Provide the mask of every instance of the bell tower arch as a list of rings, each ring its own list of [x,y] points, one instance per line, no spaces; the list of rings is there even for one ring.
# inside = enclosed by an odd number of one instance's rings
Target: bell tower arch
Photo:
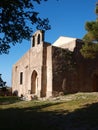
[[[44,31],[43,30],[39,30],[37,31],[33,34],[33,35],[31,39],[31,47],[34,47],[44,42]]]

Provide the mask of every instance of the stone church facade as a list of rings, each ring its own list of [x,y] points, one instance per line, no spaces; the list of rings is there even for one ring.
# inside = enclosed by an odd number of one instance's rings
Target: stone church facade
[[[19,96],[27,96],[29,95],[33,97],[33,96],[42,97],[47,97],[54,96],[62,92],[66,93],[83,92],[87,92],[98,91],[98,64],[97,60],[86,60],[81,56],[80,52],[80,48],[81,48],[83,44],[82,40],[74,38],[64,37],[60,37],[57,41],[52,44],[45,42],[44,38],[44,31],[40,30],[39,30],[33,34],[31,41],[31,47],[29,51],[22,57],[21,58],[17,63],[13,65],[12,74],[12,91]],[[66,53],[66,52],[70,52],[72,57],[72,61],[71,61],[67,58],[71,55]]]

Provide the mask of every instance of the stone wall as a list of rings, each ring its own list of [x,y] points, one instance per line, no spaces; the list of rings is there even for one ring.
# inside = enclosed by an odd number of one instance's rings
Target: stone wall
[[[52,46],[48,46],[47,49],[47,64],[46,62],[47,66],[47,97],[48,97],[52,96],[53,86],[53,74],[52,61]]]
[[[44,43],[42,43],[38,45],[33,46],[13,67],[12,74],[12,85],[13,93],[15,92],[19,96],[23,95],[24,96],[25,96],[32,93],[32,94],[34,93],[39,97],[47,97],[52,96],[52,52],[51,44],[42,42]],[[20,75],[21,71],[23,74],[23,80],[21,85],[20,83]],[[32,90],[32,82],[34,87],[34,84],[34,82],[38,82],[36,84],[37,84],[36,88],[33,88]],[[33,72],[36,73],[36,77],[34,79]],[[32,81],[33,80],[35,81]]]
[[[66,50],[56,47],[52,47],[52,64],[53,78],[53,86],[52,84],[53,88],[53,94],[57,92],[59,92],[63,91],[64,82],[66,82],[63,80],[67,80],[65,78],[65,71],[66,67],[65,64],[66,62],[64,58],[65,56]],[[67,76],[67,72],[66,70],[66,74]]]
[[[66,62],[68,62],[67,57],[68,59],[68,56],[66,52],[67,50],[62,49],[57,47],[52,47],[52,58],[53,62],[52,66],[53,70],[53,92],[59,92],[63,91],[65,93],[85,92],[98,91],[98,87],[97,89],[98,84],[97,79],[98,81],[98,60],[91,60],[85,59],[81,56],[80,51],[80,49],[83,43],[82,43],[78,41],[76,43],[76,47],[75,47],[73,52],[72,53],[72,58],[71,60],[69,56],[69,63]]]
[[[30,90],[31,92],[31,77],[34,70],[37,72],[37,76],[38,84],[37,93],[39,97],[40,95],[41,88],[41,84],[42,78],[41,80],[42,74],[42,66],[43,50],[43,44],[39,44],[39,45],[30,49],[13,67],[12,82],[13,93],[14,91],[18,92],[18,96],[24,95],[28,93]],[[20,75],[21,71],[23,74],[23,82],[24,83],[20,84]]]

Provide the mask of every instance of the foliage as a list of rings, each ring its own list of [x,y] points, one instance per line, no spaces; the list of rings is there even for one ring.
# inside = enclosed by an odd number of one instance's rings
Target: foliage
[[[95,11],[98,16],[98,2],[96,3],[96,7]]]
[[[85,26],[86,32],[87,30],[87,34],[83,37],[84,45],[83,45],[81,50],[80,51],[83,57],[86,58],[93,59],[97,57],[98,55],[98,21],[92,21],[90,22],[86,22]],[[97,6],[96,10],[98,8]]]
[[[85,43],[82,47],[82,49],[80,51],[82,55],[84,58],[93,59],[97,57],[98,55],[98,42],[97,44],[93,43]]]
[[[50,29],[49,21],[48,18],[41,18],[38,16],[39,12],[35,11],[35,8],[36,4],[40,4],[45,1],[48,1],[46,0],[1,0],[0,3],[0,54],[4,53],[8,53],[10,51],[8,51],[11,46],[10,42],[11,43],[14,45],[19,42],[20,44],[24,38],[28,40],[33,32],[34,27],[35,25],[37,29],[46,30]]]
[[[86,22],[85,27],[85,28],[87,32],[88,33],[84,36],[83,40],[89,42],[94,41],[98,41],[98,22],[94,21],[90,21],[92,22]]]
[[[6,83],[7,82],[4,82],[1,76],[1,73],[0,75],[0,87],[5,87]]]

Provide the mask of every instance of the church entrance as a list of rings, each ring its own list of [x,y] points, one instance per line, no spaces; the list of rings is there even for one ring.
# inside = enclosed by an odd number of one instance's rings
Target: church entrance
[[[93,77],[93,91],[98,92],[98,74],[94,74]]]
[[[38,83],[37,78],[37,72],[34,70],[31,76],[31,94],[36,94],[37,92]]]

